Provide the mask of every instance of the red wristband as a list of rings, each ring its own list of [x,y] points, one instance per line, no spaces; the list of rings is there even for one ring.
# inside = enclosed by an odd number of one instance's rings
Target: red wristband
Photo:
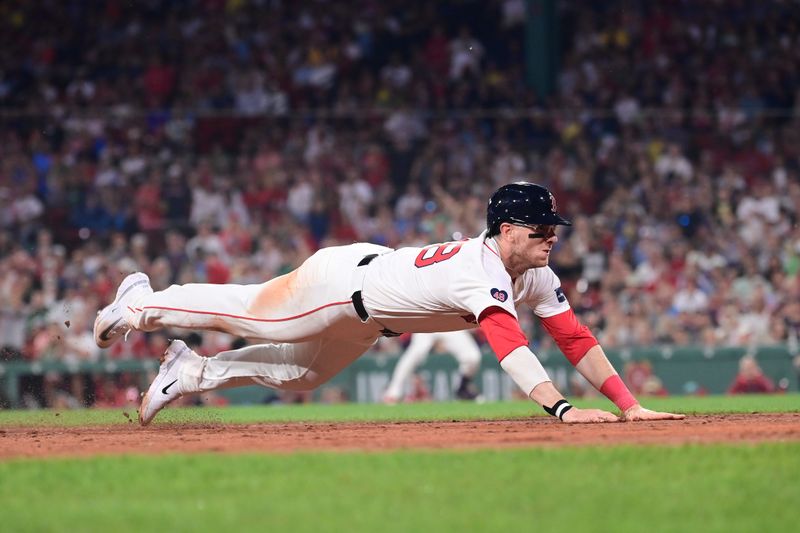
[[[599,391],[608,398],[623,412],[637,403],[637,401],[623,382],[618,374],[614,374],[605,380]]]

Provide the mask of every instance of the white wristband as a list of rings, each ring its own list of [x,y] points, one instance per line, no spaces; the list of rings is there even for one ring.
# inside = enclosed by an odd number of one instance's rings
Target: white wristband
[[[551,381],[545,370],[536,356],[527,346],[520,346],[508,354],[500,363],[504,371],[508,374],[524,393],[529,396],[535,387],[541,383]]]

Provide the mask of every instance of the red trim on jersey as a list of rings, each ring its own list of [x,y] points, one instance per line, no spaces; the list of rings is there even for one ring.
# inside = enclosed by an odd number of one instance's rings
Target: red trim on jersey
[[[528,341],[521,329],[518,320],[506,310],[499,307],[493,306],[484,310],[481,314],[478,320],[481,329],[486,337],[488,342],[495,353],[500,362],[511,352],[517,348],[528,345]]]
[[[637,403],[637,401],[623,382],[618,374],[614,374],[605,380],[599,391],[608,398],[623,412]]]
[[[484,241],[483,243],[485,247],[499,258],[500,257],[498,253],[496,252]]]
[[[347,301],[330,303],[311,310],[301,314],[284,318],[272,319],[267,319],[243,316],[229,314],[216,312],[191,310],[187,309],[167,307],[157,306],[147,306],[143,309],[153,309],[182,312],[206,315],[223,316],[236,319],[270,323],[277,322],[282,322],[301,318],[331,306],[344,305],[348,304],[352,305],[352,301],[348,300]]]
[[[588,328],[584,325],[580,324],[571,308],[559,314],[541,319],[542,324],[548,332],[554,339],[561,350],[573,366],[575,365],[583,358],[590,348],[599,344]]]

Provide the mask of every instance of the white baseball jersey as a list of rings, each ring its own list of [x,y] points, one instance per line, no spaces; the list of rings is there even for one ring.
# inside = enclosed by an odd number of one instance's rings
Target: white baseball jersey
[[[556,276],[549,267],[532,269],[512,282],[497,253],[497,244],[483,234],[476,239],[417,248],[392,249],[365,243],[320,249],[295,271],[262,284],[240,285],[186,284],[143,295],[125,305],[123,317],[133,330],[150,331],[170,327],[220,331],[263,343],[226,351],[211,357],[194,357],[183,366],[178,379],[181,394],[252,383],[285,390],[310,390],[327,381],[369,349],[386,328],[395,332],[441,332],[474,328],[483,310],[497,305],[516,317],[516,305],[528,304],[540,318],[559,314],[569,308]],[[543,369],[537,374],[526,369],[521,387],[529,389],[545,374]],[[358,290],[369,317],[365,320],[355,303]],[[376,258],[364,265],[364,257],[377,254]]]
[[[528,304],[537,316],[548,317],[567,311],[569,305],[560,287],[560,281],[550,267],[529,269],[525,274],[514,280],[507,273],[498,254],[497,245],[493,239],[486,239],[485,231],[479,237],[462,241],[431,245],[423,248],[402,248],[378,256],[366,268],[362,292],[364,304],[370,316],[387,328],[396,332],[429,332],[461,330],[477,327],[476,319],[488,307],[499,306],[517,318],[516,306]]]

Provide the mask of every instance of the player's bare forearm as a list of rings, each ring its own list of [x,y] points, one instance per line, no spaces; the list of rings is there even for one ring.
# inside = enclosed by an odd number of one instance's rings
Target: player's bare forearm
[[[610,377],[617,373],[609,361],[600,345],[596,345],[590,348],[576,366],[576,370],[582,375],[599,391],[606,380]]]

